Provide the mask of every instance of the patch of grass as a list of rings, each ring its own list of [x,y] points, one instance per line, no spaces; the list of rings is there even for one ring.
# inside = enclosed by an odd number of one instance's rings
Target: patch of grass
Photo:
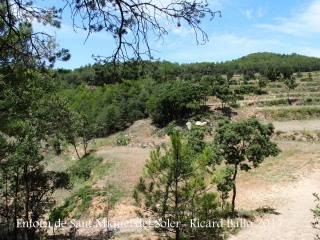
[[[125,193],[119,188],[114,185],[110,184],[108,184],[100,191],[100,195],[106,198],[104,198],[103,202],[107,204],[109,209],[114,207],[115,204],[124,197],[125,197]],[[107,216],[107,212],[105,211],[96,218],[99,218],[105,217]]]
[[[258,208],[254,211],[260,216],[262,216],[266,214],[273,214],[278,215],[281,213],[276,212],[275,209],[268,206],[263,206]]]
[[[296,98],[300,98],[298,97],[305,98],[306,96],[311,97],[320,97],[320,92],[314,92],[312,93],[291,93],[290,96]],[[287,96],[287,94],[283,93],[284,94],[279,94],[273,96],[276,98],[286,98]]]
[[[52,210],[50,218],[51,217],[52,219],[54,215],[55,217],[53,218],[60,219],[65,219],[66,217],[70,217],[75,219],[79,219],[83,213],[87,210],[93,197],[98,195],[98,190],[94,189],[89,186],[84,186],[73,192],[70,196],[66,198],[63,205]],[[69,216],[71,212],[72,212],[72,216]]]
[[[249,210],[239,209],[238,211],[237,209],[238,217],[240,218],[252,221],[254,221],[255,217],[256,219],[257,212],[254,210]]]
[[[105,202],[108,201],[114,203],[115,203],[125,196],[124,192],[115,186],[116,185],[111,184],[107,184],[103,189],[101,192],[101,195],[107,197],[105,201]]]
[[[114,162],[113,161],[109,161],[105,163],[101,163],[97,165],[92,169],[91,173],[91,177],[87,182],[92,184],[99,180],[100,179],[104,176],[105,176],[112,171],[114,164]]]
[[[89,150],[95,150],[100,147],[105,146],[112,146],[113,144],[113,140],[109,137],[107,138],[100,138],[94,139],[90,145],[89,146]]]
[[[102,158],[98,158],[92,155],[90,155],[76,161],[75,164],[70,167],[69,170],[70,175],[73,180],[77,181],[78,179],[84,181],[88,180],[91,176],[91,173],[94,167],[100,164],[102,160]]]
[[[316,119],[320,117],[320,109],[319,105],[314,107],[297,107],[291,108],[271,109],[263,109],[262,111],[266,117],[269,117],[276,121],[298,120]]]
[[[283,150],[282,151],[278,156],[274,157],[269,157],[260,165],[261,166],[250,171],[250,174],[242,174],[241,177],[244,178],[252,178],[252,174],[255,178],[258,178],[266,182],[270,182],[272,183],[287,180],[291,180],[294,178],[293,174],[296,167],[291,164],[291,167],[287,159],[291,158],[295,155],[299,154],[299,149],[296,148],[292,149],[286,149],[280,148]]]
[[[46,166],[46,169],[50,171],[65,171],[73,164],[73,160],[72,162],[71,159],[70,155],[62,154],[58,155],[58,156],[52,152],[51,152],[45,155],[45,157],[44,162]]]

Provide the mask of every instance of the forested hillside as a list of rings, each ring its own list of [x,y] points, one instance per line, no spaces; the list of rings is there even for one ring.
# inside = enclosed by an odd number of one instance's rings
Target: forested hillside
[[[249,76],[255,73],[259,73],[263,75],[267,75],[273,72],[279,77],[279,74],[289,68],[294,72],[307,72],[320,70],[320,59],[315,57],[302,56],[294,53],[289,55],[284,54],[266,53],[253,53],[235,60],[217,63],[211,62],[194,63],[186,64],[172,63],[167,61],[145,62],[129,62],[116,67],[111,64],[107,64],[103,65],[99,64],[89,65],[73,70],[56,70],[59,80],[66,84],[77,85],[84,83],[95,86],[120,82],[124,80],[136,80],[140,78],[150,77],[158,82],[166,80],[173,80],[177,78],[187,80],[195,80],[199,79],[204,75],[227,75],[232,76],[235,74]]]

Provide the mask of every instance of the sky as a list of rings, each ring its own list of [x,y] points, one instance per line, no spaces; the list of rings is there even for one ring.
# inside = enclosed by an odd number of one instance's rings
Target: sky
[[[200,23],[210,40],[205,44],[197,44],[193,31],[183,22],[180,28],[171,27],[163,41],[151,40],[151,46],[158,51],[154,53],[156,59],[181,63],[204,62],[218,62],[232,60],[256,52],[271,52],[285,54],[295,53],[310,56],[320,57],[320,0],[208,0],[211,10],[221,10],[221,17],[217,16],[213,20],[205,19]],[[71,50],[71,59],[67,62],[58,62],[55,67],[73,69],[94,62],[92,55],[98,55],[109,56],[115,48],[114,39],[106,32],[91,35],[86,41],[87,34],[83,31],[74,31],[70,17],[66,13],[63,17],[61,29],[51,29],[47,26],[37,24],[34,26],[35,30],[45,30],[55,35],[59,46]],[[171,0],[159,0],[167,2]],[[50,1],[51,5],[56,1]]]

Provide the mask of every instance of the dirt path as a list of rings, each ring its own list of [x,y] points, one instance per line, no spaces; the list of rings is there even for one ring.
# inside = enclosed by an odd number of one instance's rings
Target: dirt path
[[[312,240],[316,234],[316,231],[311,227],[310,223],[313,219],[312,212],[309,210],[314,208],[316,204],[315,199],[312,193],[316,192],[320,193],[320,169],[318,169],[310,175],[302,178],[298,181],[280,187],[274,186],[263,196],[266,198],[270,197],[279,199],[278,206],[268,206],[276,209],[275,210],[276,214],[267,215],[262,219],[257,220],[249,226],[243,229],[236,235],[229,238],[231,240],[282,240],[286,239],[291,240]],[[271,194],[273,196],[267,196]]]

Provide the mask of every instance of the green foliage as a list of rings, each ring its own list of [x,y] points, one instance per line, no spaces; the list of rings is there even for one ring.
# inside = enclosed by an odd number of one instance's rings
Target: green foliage
[[[256,79],[256,76],[255,76],[253,71],[248,70],[244,70],[243,76],[243,80],[246,82],[250,80],[252,80]]]
[[[82,85],[74,89],[61,90],[59,94],[69,101],[71,109],[78,113],[84,124],[85,128],[81,127],[79,129],[85,130],[87,134],[86,135],[98,137],[103,137],[127,127],[136,120],[143,118],[147,116],[146,105],[154,82],[150,80],[140,80],[138,81],[125,81],[121,83],[113,85],[106,85],[92,89],[84,85]]]
[[[109,202],[108,203],[113,205],[117,202],[122,198],[124,197],[124,192],[117,188],[112,184],[107,184],[103,189],[102,193],[101,191],[101,196],[105,196],[106,197],[105,202]]]
[[[294,70],[291,66],[287,65],[283,65],[280,69],[281,75],[282,73],[282,78],[285,79],[291,79],[294,72]]]
[[[263,70],[262,75],[266,77],[270,80],[272,81],[276,81],[280,76],[281,74],[280,70],[277,65],[276,65],[272,63],[271,63]]]
[[[120,132],[118,135],[117,140],[116,138],[116,142],[117,146],[127,146],[129,144],[130,140],[123,132]]]
[[[16,223],[17,219],[37,221],[53,206],[54,200],[51,195],[56,189],[63,188],[71,188],[70,180],[67,174],[60,172],[46,171],[43,162],[43,157],[40,153],[40,144],[33,133],[33,130],[29,129],[27,135],[18,139],[12,146],[14,152],[7,152],[7,158],[2,162],[0,170],[0,179],[2,183],[0,187],[1,204],[0,209],[0,219],[4,221],[5,232],[8,237],[20,235],[16,229]],[[29,228],[23,232],[29,239],[33,239],[36,233],[35,229]]]
[[[262,93],[260,89],[253,85],[248,84],[244,85],[245,84],[241,85],[237,88],[235,89],[235,93],[241,95],[252,94],[250,93],[256,94],[260,94]]]
[[[220,198],[222,202],[221,206],[222,210],[225,209],[228,211],[229,210],[229,206],[227,201],[229,198],[229,192],[232,190],[235,183],[232,178],[234,173],[234,168],[230,166],[227,165],[227,166],[221,169],[216,172],[213,178],[213,182],[217,184],[217,189],[219,193],[220,197]]]
[[[231,90],[230,86],[228,81],[221,76],[219,75],[214,76],[206,75],[201,78],[201,82],[200,83],[207,89],[206,94],[208,95],[212,95],[218,98],[221,102],[221,107],[223,108],[227,105],[231,106],[232,107],[236,107],[236,102],[239,97]]]
[[[267,78],[262,76],[259,76],[258,79],[257,84],[258,82],[258,86],[261,92],[261,89],[267,87],[267,85],[269,82]]]
[[[311,71],[310,73],[309,71],[308,76],[309,80],[312,81],[313,79]]]
[[[298,78],[302,78],[303,76],[303,75],[300,71],[296,73],[298,74],[296,75]]]
[[[203,152],[206,146],[206,144],[204,140],[205,134],[205,128],[194,125],[191,129],[187,134],[187,139],[188,145],[194,152],[199,153]]]
[[[202,89],[199,85],[184,81],[176,81],[174,82],[166,82],[162,84],[157,85],[154,90],[153,93],[147,103],[147,108],[154,122],[160,126],[164,126],[170,122],[174,120],[179,120],[183,118],[187,117],[195,113],[200,110],[201,106],[201,100],[204,100],[205,95]]]
[[[99,158],[92,155],[88,155],[76,161],[76,163],[71,166],[68,170],[72,178],[78,178],[84,181],[88,180],[91,176],[92,169],[98,165],[102,160],[102,158]]]
[[[59,207],[53,209],[49,218],[57,220],[57,219],[61,219],[62,220],[68,217],[74,218],[75,219],[79,219],[83,213],[87,211],[89,207],[91,201],[93,197],[98,195],[98,190],[92,188],[88,186],[83,186],[74,192],[66,199],[65,200],[63,205]],[[74,212],[72,216],[68,215],[72,212]]]
[[[271,81],[275,81],[280,78],[281,74],[281,66],[290,66],[294,72],[307,72],[316,71],[320,70],[320,62],[319,58],[313,57],[304,56],[296,54],[278,54],[266,52],[262,52],[258,53],[253,53],[235,60],[225,62],[217,63],[208,63],[210,62],[200,63],[182,64],[180,65],[176,64],[175,68],[179,69],[180,66],[181,78],[188,80],[199,79],[205,75],[219,75],[223,74],[227,75],[229,72],[233,72],[236,74],[255,73],[259,73],[266,77]],[[175,75],[175,76],[179,76],[179,73]]]
[[[284,79],[284,84],[287,90],[287,95],[289,104],[291,104],[290,97],[290,91],[298,86],[298,82],[297,84],[295,77],[292,77]]]
[[[253,117],[235,122],[230,122],[230,120],[226,120],[219,122],[218,128],[216,130],[214,141],[217,147],[221,152],[226,164],[234,167],[234,171],[232,179],[233,183],[232,211],[235,212],[236,184],[236,178],[238,170],[248,171],[253,167],[258,167],[265,158],[269,156],[276,156],[280,151],[276,144],[271,141],[271,137],[274,132],[274,128],[272,124],[265,125],[260,123],[257,118]]]
[[[228,71],[226,75],[227,75],[227,81],[230,85],[230,82],[233,76],[234,76],[234,72],[232,71]]]
[[[17,227],[16,219],[30,220],[37,221],[43,217],[51,207],[53,203],[52,193],[59,188],[70,188],[70,181],[68,175],[62,172],[47,171],[44,165],[42,143],[53,144],[54,149],[59,150],[59,144],[56,142],[63,136],[63,132],[70,123],[67,116],[71,113],[61,99],[55,95],[55,85],[47,79],[51,77],[50,71],[44,69],[38,70],[32,68],[26,69],[17,66],[13,69],[9,68],[0,68],[0,71],[5,74],[2,79],[5,84],[1,84],[0,91],[1,110],[0,121],[0,131],[7,136],[12,136],[11,140],[7,142],[7,137],[1,141],[4,146],[4,155],[0,154],[1,160],[0,177],[2,184],[0,191],[0,205],[2,209],[0,211],[0,220],[4,222],[8,238],[14,239],[18,237],[22,234],[30,239],[34,239],[36,234],[35,229],[30,229],[18,230]]]
[[[206,166],[211,163],[213,156],[212,151],[206,149],[198,155],[194,155],[192,150],[188,146],[182,142],[181,135],[178,131],[171,134],[171,148],[167,150],[163,156],[159,148],[151,152],[150,157],[145,166],[144,170],[144,174],[135,188],[133,195],[138,205],[160,223],[165,221],[174,222],[180,225],[159,227],[155,226],[155,230],[163,234],[170,239],[189,239],[192,235],[198,239],[205,238],[218,239],[222,229],[216,226],[211,228],[193,228],[190,224],[191,219],[197,219],[200,221],[218,221],[221,217],[221,212],[219,209],[219,203],[216,199],[216,194],[207,192],[209,189],[204,176],[206,170]]]

